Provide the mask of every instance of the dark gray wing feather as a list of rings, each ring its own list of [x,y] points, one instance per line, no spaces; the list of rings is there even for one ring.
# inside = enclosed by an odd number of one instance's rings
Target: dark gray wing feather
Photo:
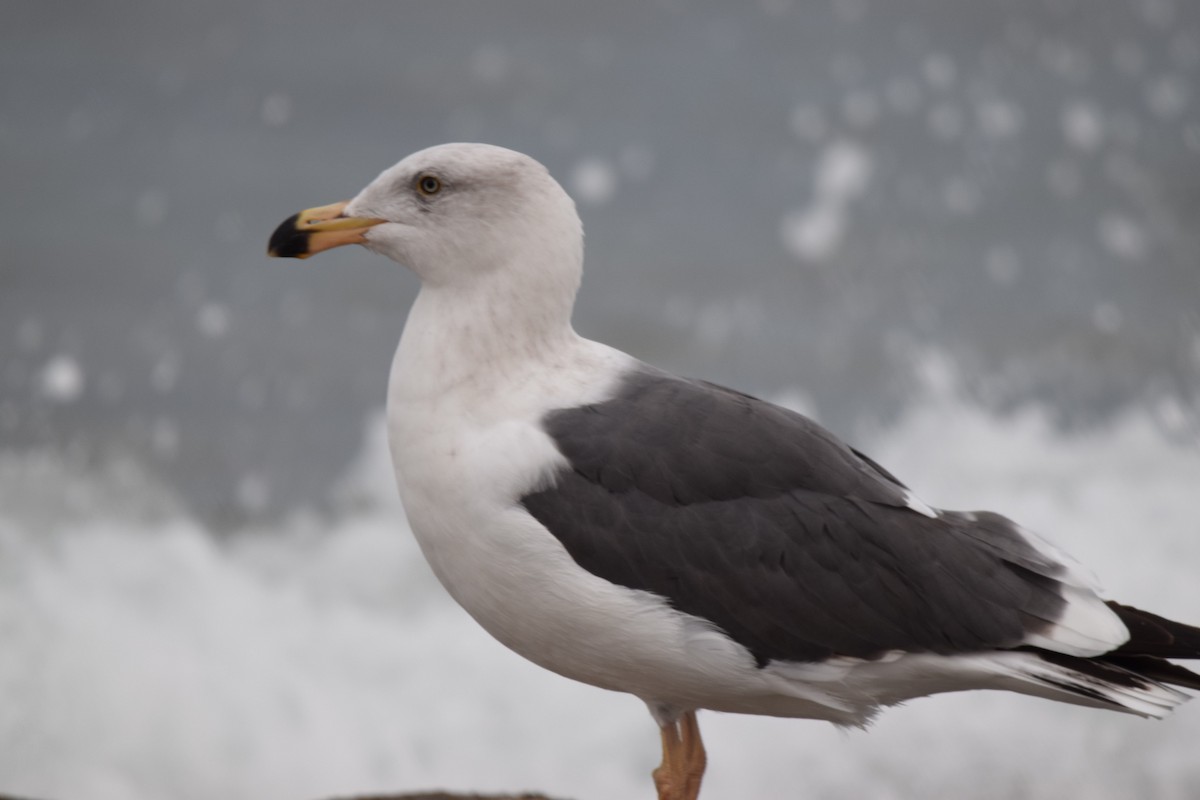
[[[935,520],[907,508],[904,487],[889,473],[805,417],[744,394],[648,369],[631,374],[611,401],[549,413],[543,423],[570,465],[551,486],[521,498],[525,508],[554,534],[583,569],[620,585],[661,595],[677,609],[708,620],[751,651],[761,665],[773,660],[814,661],[837,655],[874,658],[888,651],[954,653],[1020,645],[1027,633],[1046,629],[1059,615],[1064,602],[1055,579],[1059,566],[1028,544],[1011,523],[998,515],[945,513]]]

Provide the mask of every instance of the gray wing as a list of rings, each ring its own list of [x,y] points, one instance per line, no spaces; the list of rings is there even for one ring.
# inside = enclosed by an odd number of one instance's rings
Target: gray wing
[[[555,535],[584,569],[617,584],[661,595],[679,610],[708,620],[749,649],[761,665],[771,660],[814,661],[837,655],[872,658],[888,651],[951,653],[1020,646],[1028,634],[1050,628],[1065,604],[1056,576],[1062,568],[1028,543],[1013,524],[996,514],[944,512],[934,519],[907,508],[907,491],[894,477],[804,416],[713,384],[684,380],[648,368],[629,374],[614,398],[599,404],[550,412],[543,423],[570,465],[551,486],[521,498],[526,509]]]

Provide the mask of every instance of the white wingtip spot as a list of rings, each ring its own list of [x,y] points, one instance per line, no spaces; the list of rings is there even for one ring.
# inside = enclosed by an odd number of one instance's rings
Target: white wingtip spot
[[[1029,635],[1025,640],[1027,644],[1070,655],[1091,657],[1112,651],[1126,642],[1130,636],[1129,630],[1116,614],[1096,595],[1089,589],[1063,584],[1063,597],[1066,602],[1060,618],[1044,633]]]

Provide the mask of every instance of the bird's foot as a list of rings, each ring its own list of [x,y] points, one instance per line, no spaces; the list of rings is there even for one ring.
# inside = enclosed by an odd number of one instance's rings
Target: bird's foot
[[[663,749],[663,761],[653,774],[659,800],[697,800],[706,764],[706,756],[694,710],[683,715],[679,721],[660,727]]]

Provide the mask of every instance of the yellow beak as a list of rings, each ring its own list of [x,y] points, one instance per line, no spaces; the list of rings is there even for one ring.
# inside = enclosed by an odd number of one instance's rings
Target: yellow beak
[[[363,243],[367,229],[387,221],[382,219],[347,217],[343,213],[349,201],[344,201],[302,211],[281,223],[270,237],[267,255],[274,257],[289,257],[303,259],[320,252],[343,245]]]

